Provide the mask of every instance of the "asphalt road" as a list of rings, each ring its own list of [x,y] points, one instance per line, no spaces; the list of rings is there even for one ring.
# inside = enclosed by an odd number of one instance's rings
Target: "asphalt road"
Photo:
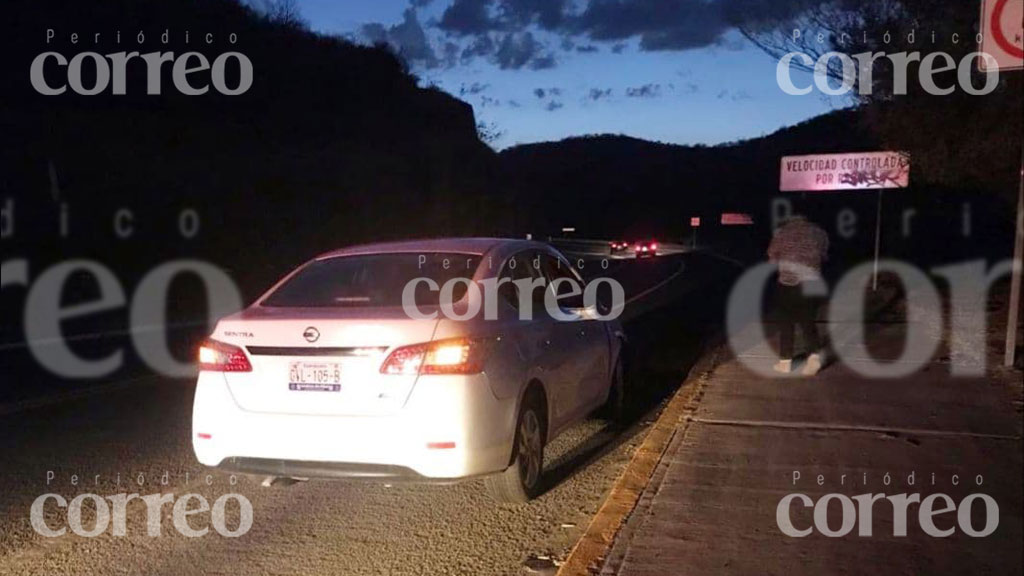
[[[0,574],[462,574],[483,575],[552,572],[585,528],[661,405],[682,379],[716,322],[715,303],[722,297],[730,272],[712,258],[690,255],[635,262],[618,262],[607,272],[623,281],[628,296],[641,296],[627,326],[635,352],[629,374],[631,424],[617,426],[593,418],[571,429],[548,448],[546,470],[551,486],[543,497],[523,507],[494,504],[479,481],[447,486],[318,481],[265,489],[251,479],[208,470],[196,462],[189,443],[193,383],[150,378],[121,389],[3,416],[0,425]],[[170,503],[163,507],[159,536],[148,536],[145,505],[129,503],[125,536],[114,536],[111,529],[93,539],[70,534],[48,539],[33,531],[29,512],[35,498],[48,493],[60,494],[69,501],[77,495],[152,494],[199,494],[211,503],[227,493],[243,494],[253,505],[253,527],[241,538],[226,538],[212,531],[199,538],[184,537],[173,525]],[[50,503],[46,522],[53,530],[69,524],[66,512]],[[192,528],[210,527],[209,512],[191,517]],[[228,505],[226,527],[238,527],[237,507]],[[83,526],[91,527],[94,513],[88,501],[83,508]]]

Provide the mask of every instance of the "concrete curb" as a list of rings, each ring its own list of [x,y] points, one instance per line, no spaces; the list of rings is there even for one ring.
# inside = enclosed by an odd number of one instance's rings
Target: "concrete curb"
[[[614,485],[609,495],[557,573],[558,576],[588,576],[599,572],[618,535],[637,506],[664,454],[677,434],[684,433],[688,424],[687,418],[694,412],[702,396],[711,372],[719,363],[723,350],[722,346],[717,346],[702,356],[649,430],[642,443]]]

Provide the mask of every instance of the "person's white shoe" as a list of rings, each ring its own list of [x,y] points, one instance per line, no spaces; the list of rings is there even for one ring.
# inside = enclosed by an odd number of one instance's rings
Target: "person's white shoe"
[[[792,360],[788,359],[786,360],[781,360],[773,366],[773,370],[779,373],[787,374],[791,373],[792,367]]]
[[[823,360],[821,354],[810,354],[803,368],[802,373],[805,376],[814,376],[819,373],[822,367]]]

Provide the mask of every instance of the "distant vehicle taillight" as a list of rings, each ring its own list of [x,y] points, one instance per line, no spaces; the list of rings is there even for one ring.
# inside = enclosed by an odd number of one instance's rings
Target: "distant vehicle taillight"
[[[484,362],[490,341],[470,339],[454,339],[402,347],[393,351],[383,363],[380,370],[381,374],[398,375],[440,375],[447,374],[470,375],[482,372]]]
[[[198,357],[200,370],[212,372],[252,372],[252,367],[244,351],[239,347],[212,340],[208,340],[199,347]]]

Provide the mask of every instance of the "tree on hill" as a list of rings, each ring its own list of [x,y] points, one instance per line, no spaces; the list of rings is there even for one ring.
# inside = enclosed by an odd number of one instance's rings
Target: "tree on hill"
[[[912,151],[916,180],[940,187],[975,190],[996,195],[1008,204],[1016,201],[1016,180],[1021,157],[1022,111],[1022,73],[1018,72],[1001,73],[996,89],[988,95],[971,95],[960,85],[956,68],[934,74],[936,86],[955,89],[950,94],[934,95],[925,90],[920,79],[921,61],[909,62],[906,69],[906,94],[897,94],[897,68],[891,58],[873,58],[873,74],[859,68],[861,60],[851,58],[855,66],[853,99],[864,107],[866,127],[878,135],[882,145]],[[765,10],[736,12],[732,16],[746,36],[769,55],[779,58],[790,52],[803,52],[815,60],[832,51],[852,56],[865,53],[888,55],[919,52],[922,58],[935,51],[947,53],[954,64],[973,67],[969,80],[979,89],[986,81],[971,53],[980,50],[974,39],[978,32],[979,0],[964,2],[936,2],[932,0],[850,0],[808,1],[798,0],[776,11],[776,17],[753,21],[745,18],[748,13],[771,13]],[[841,59],[832,56],[824,70],[834,85],[843,76]],[[793,60],[795,67],[813,71],[814,67]],[[941,65],[946,57],[938,56]],[[770,0],[749,0],[756,3]]]

